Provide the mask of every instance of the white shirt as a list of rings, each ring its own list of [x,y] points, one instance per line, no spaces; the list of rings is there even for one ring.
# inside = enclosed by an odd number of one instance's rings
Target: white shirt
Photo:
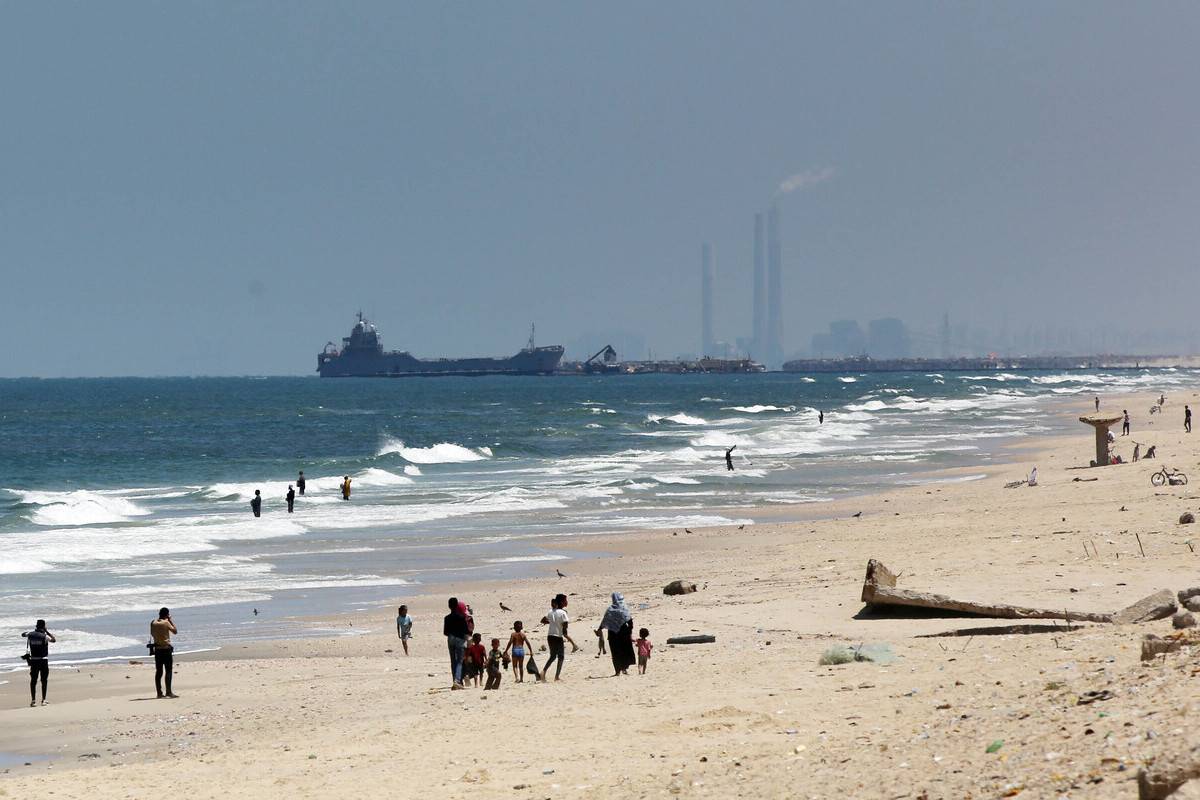
[[[563,637],[563,626],[570,621],[565,610],[560,608],[552,610],[547,616],[549,625],[548,636]]]

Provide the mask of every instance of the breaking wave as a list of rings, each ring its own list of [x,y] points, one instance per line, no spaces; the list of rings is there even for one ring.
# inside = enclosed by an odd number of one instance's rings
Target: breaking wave
[[[406,446],[403,441],[392,437],[386,437],[376,453],[377,457],[394,454],[413,464],[463,463],[483,460],[492,456],[490,448],[484,447],[474,450],[454,443],[444,442],[423,448]]]

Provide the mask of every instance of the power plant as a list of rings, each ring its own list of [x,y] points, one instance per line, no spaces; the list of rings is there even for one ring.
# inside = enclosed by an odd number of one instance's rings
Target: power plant
[[[712,247],[710,243],[703,243],[701,250],[701,299],[702,321],[701,354],[705,356],[715,355],[713,329],[713,295],[714,269]]]
[[[754,361],[765,364],[772,369],[780,369],[784,358],[782,339],[782,248],[780,237],[779,212],[778,203],[772,203],[766,214],[754,213],[753,268],[752,284],[753,304],[753,328],[748,339],[738,339],[738,349]],[[729,345],[716,340],[713,328],[714,311],[713,296],[715,272],[712,244],[704,243],[701,249],[701,351],[704,356],[712,356],[721,348],[733,352]]]

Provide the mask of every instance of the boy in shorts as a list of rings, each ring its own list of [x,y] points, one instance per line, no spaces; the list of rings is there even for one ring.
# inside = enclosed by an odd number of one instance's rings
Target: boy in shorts
[[[487,651],[481,642],[481,634],[475,633],[472,637],[471,643],[466,650],[464,662],[463,684],[467,684],[469,680],[474,679],[474,685],[479,686],[487,656]]]
[[[508,659],[500,650],[500,640],[496,638],[491,638],[491,649],[488,654],[486,667],[487,679],[484,690],[498,690],[502,679],[504,662]]]
[[[511,660],[515,682],[523,682],[525,670],[525,659],[528,654],[532,658],[532,648],[528,637],[523,630],[523,623],[518,620],[513,623],[513,631],[504,652],[506,657],[511,649]]]
[[[401,641],[404,652],[406,656],[409,654],[408,641],[411,636],[411,630],[413,621],[409,615],[407,605],[401,605],[398,610],[398,614],[396,619],[397,633]]]

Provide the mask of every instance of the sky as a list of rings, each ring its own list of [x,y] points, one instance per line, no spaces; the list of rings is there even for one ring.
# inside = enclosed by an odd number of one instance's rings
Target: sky
[[[1063,326],[1194,331],[1200,208],[1200,5],[1182,2],[931,3],[663,2],[653,4],[316,2],[274,3],[9,3],[0,5],[0,330],[6,345],[0,376],[311,374],[324,342],[346,336],[359,308],[377,322],[386,346],[423,356],[504,355],[517,351],[536,322],[539,344],[605,345],[604,337],[637,336],[658,356],[698,351],[700,248],[711,241],[716,254],[716,337],[731,340],[750,333],[753,214],[767,207],[790,175],[817,176],[781,197],[785,351],[798,354],[832,320],[896,316],[917,327],[950,320],[1013,330]]]

